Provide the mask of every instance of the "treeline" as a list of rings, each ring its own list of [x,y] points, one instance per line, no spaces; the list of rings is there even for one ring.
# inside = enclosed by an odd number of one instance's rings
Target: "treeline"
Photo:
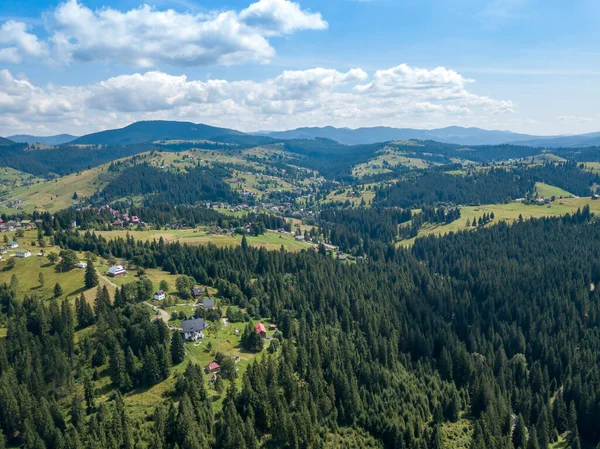
[[[99,193],[92,198],[95,201],[110,201],[121,198],[142,195],[150,196],[144,201],[146,205],[153,204],[195,204],[201,201],[213,201],[238,202],[238,197],[223,179],[229,174],[221,169],[215,168],[209,170],[198,167],[193,168],[183,175],[167,170],[162,170],[145,163],[136,165],[123,171],[117,178],[113,180]]]
[[[411,211],[394,208],[360,208],[352,209],[326,208],[321,211],[319,217],[319,232],[327,242],[339,247],[342,251],[358,255],[369,254],[372,241],[383,243],[393,243],[398,235],[398,225],[411,220]]]
[[[376,204],[387,207],[395,206],[404,208],[442,203],[470,205],[501,203],[514,199],[524,197],[528,194],[533,194],[536,182],[542,182],[559,187],[576,195],[583,196],[589,195],[594,184],[600,181],[600,177],[592,172],[581,170],[576,163],[550,164],[529,168],[491,168],[487,170],[475,170],[463,176],[447,174],[434,171],[428,171],[419,176],[402,180],[389,187],[377,190],[375,200]]]

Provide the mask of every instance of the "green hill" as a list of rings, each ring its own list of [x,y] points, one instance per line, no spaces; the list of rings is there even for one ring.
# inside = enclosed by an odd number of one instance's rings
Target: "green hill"
[[[161,121],[140,121],[119,129],[103,131],[83,136],[73,141],[72,144],[77,145],[105,145],[118,144],[125,145],[135,143],[139,143],[152,142],[160,140],[172,140],[176,139],[187,140],[210,140],[226,136],[244,136],[241,132],[229,129],[214,127],[202,124],[196,124],[189,122]]]

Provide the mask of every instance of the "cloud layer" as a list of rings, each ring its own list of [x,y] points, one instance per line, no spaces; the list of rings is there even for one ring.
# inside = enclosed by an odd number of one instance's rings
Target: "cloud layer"
[[[240,12],[226,11],[199,14],[183,13],[172,10],[161,11],[147,5],[124,12],[107,7],[94,11],[75,0],[68,0],[44,16],[46,31],[48,35],[47,42],[40,41],[37,36],[29,32],[27,25],[21,22],[9,21],[0,26],[0,62],[19,63],[26,58],[49,59],[56,63],[115,62],[125,65],[146,68],[168,65],[175,66],[231,65],[246,62],[266,62],[276,53],[268,40],[273,37],[288,35],[301,30],[323,30],[329,26],[320,14],[304,10],[299,5],[289,0],[259,0]]]
[[[469,92],[466,87],[473,82],[452,70],[441,67],[430,70],[403,65],[370,74],[359,68],[343,71],[321,68],[299,71],[285,71],[278,76],[263,81],[191,80],[184,75],[174,76],[158,71],[117,76],[98,83],[80,87],[48,85],[44,87],[36,86],[26,79],[18,79],[7,69],[0,71],[0,135],[15,132],[48,133],[63,132],[84,133],[112,127],[120,127],[137,120],[155,118],[186,120],[245,130],[276,129],[329,124],[343,126],[382,125],[403,126],[407,125],[438,126],[459,121],[463,123],[492,122],[499,116],[514,113],[515,106],[511,101],[494,99]]]

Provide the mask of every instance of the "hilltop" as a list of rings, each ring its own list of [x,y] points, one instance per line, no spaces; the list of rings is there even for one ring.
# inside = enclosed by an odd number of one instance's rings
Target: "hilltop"
[[[75,145],[125,145],[135,143],[140,143],[153,142],[163,140],[212,140],[222,138],[228,136],[240,136],[244,133],[230,129],[214,127],[207,125],[188,122],[164,121],[140,121],[120,129],[108,130],[86,135],[78,138],[71,143]]]

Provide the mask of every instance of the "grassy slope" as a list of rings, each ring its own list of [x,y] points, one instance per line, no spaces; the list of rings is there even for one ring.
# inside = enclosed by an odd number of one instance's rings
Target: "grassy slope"
[[[431,234],[440,235],[465,230],[471,230],[476,228],[466,226],[467,220],[472,221],[481,217],[484,213],[489,214],[494,213],[496,222],[503,220],[510,222],[517,220],[520,214],[525,219],[552,216],[562,216],[568,213],[576,212],[578,208],[582,208],[586,205],[589,205],[592,212],[600,215],[600,201],[594,201],[589,198],[565,198],[563,199],[558,199],[552,203],[550,209],[546,206],[531,205],[527,205],[520,203],[498,204],[475,206],[470,206],[461,208],[461,218],[447,225],[425,225],[419,232],[419,236],[425,236]],[[414,241],[414,239],[400,241],[400,244],[404,246],[411,245]]]
[[[539,182],[535,184],[535,189],[539,196],[550,198],[553,196],[557,198],[567,198],[576,196],[569,192],[558,187]]]
[[[166,241],[172,242],[177,241],[188,244],[199,245],[211,243],[220,246],[236,246],[241,244],[242,237],[238,235],[234,235],[208,234],[206,230],[202,230],[195,232],[191,229],[184,230],[167,230],[145,231],[128,231],[124,230],[112,231],[98,231],[97,234],[101,234],[107,238],[125,237],[128,233],[137,240],[157,240],[161,237]],[[310,248],[311,244],[304,242],[297,242],[291,234],[280,234],[276,232],[268,231],[265,234],[257,237],[249,236],[247,238],[249,245],[257,247],[264,247],[270,250],[277,250],[283,245],[286,250],[291,251],[297,251]]]

